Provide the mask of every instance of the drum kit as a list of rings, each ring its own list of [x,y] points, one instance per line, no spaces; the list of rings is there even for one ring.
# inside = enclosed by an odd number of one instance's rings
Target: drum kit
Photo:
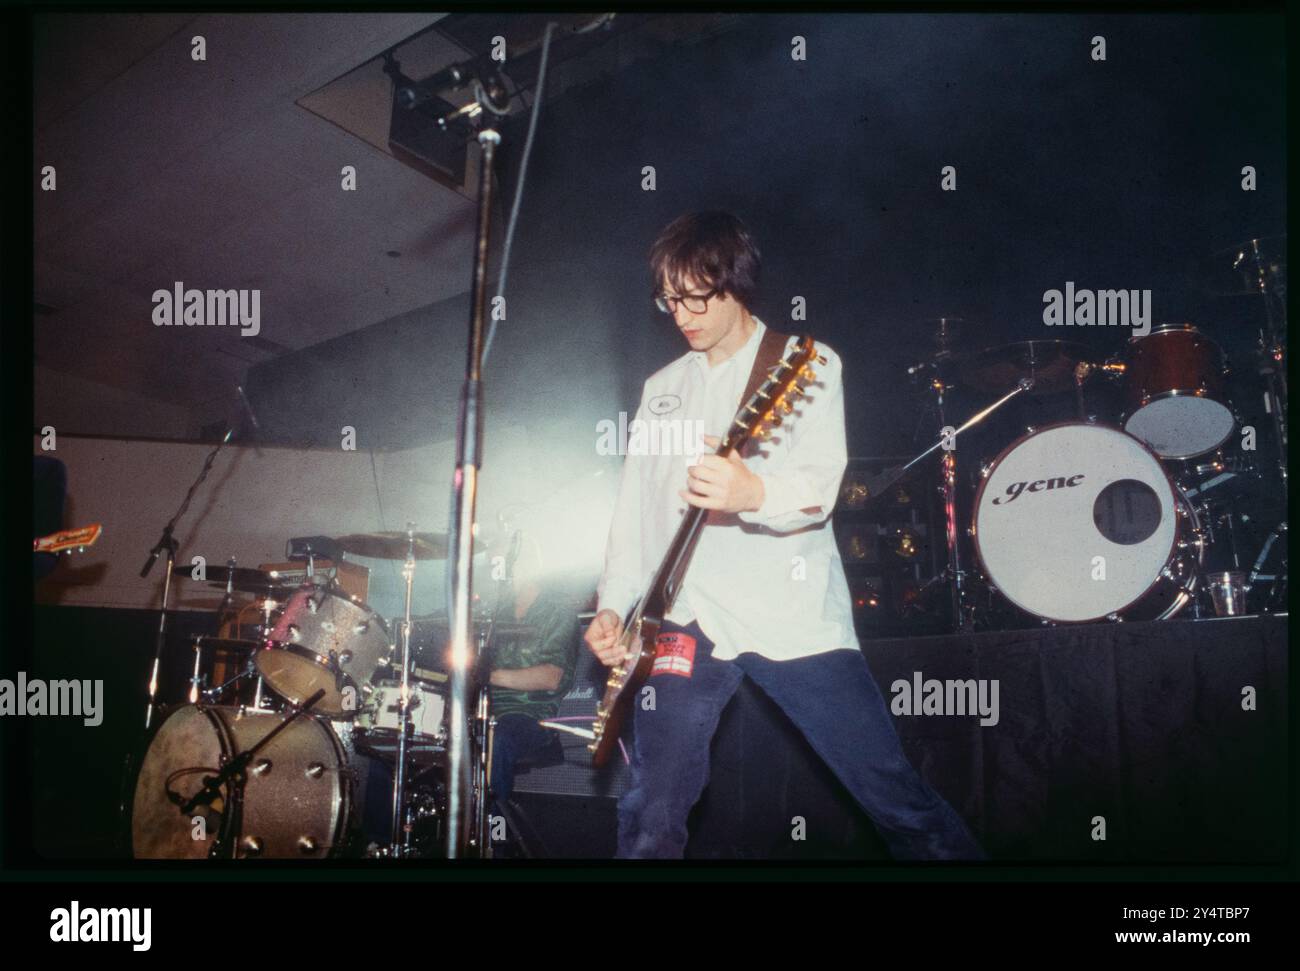
[[[1255,364],[1235,376],[1219,343],[1196,325],[1175,322],[1152,327],[1112,353],[1092,354],[1082,342],[1035,339],[971,351],[963,349],[963,321],[951,317],[933,323],[928,357],[908,369],[931,393],[940,437],[924,453],[863,485],[869,495],[880,496],[931,453],[942,451],[939,480],[947,561],[929,584],[917,610],[942,610],[957,631],[1066,623],[1236,616],[1286,610],[1286,491],[1285,276],[1276,241],[1253,240],[1216,256],[1239,276],[1239,292],[1262,296],[1265,308],[1252,351]],[[1020,424],[999,439],[967,435],[987,448],[980,463],[958,463],[958,439],[997,411],[1018,417],[1013,402],[1057,400],[1052,421]],[[957,391],[999,398],[957,428],[947,423]],[[1238,404],[1259,392],[1266,415],[1259,430],[1244,421]],[[1102,421],[1094,409],[1100,396],[1110,405]],[[948,604],[935,605],[939,592],[946,592]]]
[[[227,590],[218,612],[220,636],[192,637],[194,656],[188,694],[174,705],[156,705],[163,714],[149,740],[136,776],[130,826],[134,856],[145,859],[323,858],[340,857],[398,858],[440,855],[446,804],[445,777],[449,711],[443,655],[449,632],[445,616],[412,617],[411,596],[417,561],[446,557],[447,545],[443,534],[408,531],[315,538],[305,549],[306,570],[300,583],[270,569],[208,568],[201,581]],[[400,618],[385,619],[315,562],[326,549],[331,560],[350,555],[402,561],[406,609]],[[469,729],[473,770],[470,846],[478,856],[492,855],[487,833],[493,720],[486,677],[481,678]],[[362,846],[360,792],[371,759],[387,765],[393,779],[390,841]],[[532,628],[475,615],[475,632],[481,657],[492,639],[530,636]],[[174,577],[193,579],[190,566],[172,567]],[[240,593],[254,595],[251,603],[237,604]]]

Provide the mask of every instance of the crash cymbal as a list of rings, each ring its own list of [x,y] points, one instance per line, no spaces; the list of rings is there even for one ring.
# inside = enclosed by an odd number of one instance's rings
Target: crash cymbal
[[[203,582],[216,586],[225,586],[229,583],[232,589],[244,592],[271,594],[289,592],[297,588],[297,583],[281,579],[268,572],[250,568],[232,568],[221,566],[205,566],[204,571]],[[194,567],[190,565],[176,565],[173,569],[173,575],[183,578],[193,579]]]
[[[1021,378],[1031,378],[1035,382],[1030,394],[1043,395],[1070,390],[1074,384],[1074,368],[1089,357],[1088,349],[1080,343],[1060,340],[1027,340],[989,348],[962,360],[957,369],[961,382],[975,390],[988,393],[1004,393],[1012,389]]]
[[[352,534],[339,537],[335,540],[344,552],[359,556],[381,559],[405,560],[410,546],[408,534],[402,530],[381,532]],[[447,555],[447,533],[417,532],[414,536],[414,557],[418,560],[446,559]]]

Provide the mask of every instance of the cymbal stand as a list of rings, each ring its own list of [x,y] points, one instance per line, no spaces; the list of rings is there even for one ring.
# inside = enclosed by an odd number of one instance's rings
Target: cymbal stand
[[[399,699],[399,725],[397,755],[393,786],[392,833],[390,848],[393,857],[402,857],[411,854],[412,828],[403,822],[407,798],[408,736],[412,734],[410,681],[413,579],[416,566],[415,551],[415,524],[407,523],[408,550],[402,571],[405,587],[404,619],[401,628],[402,654]]]
[[[1281,277],[1280,286],[1276,267],[1269,267],[1266,256],[1260,251],[1259,240],[1252,240],[1238,255],[1233,267],[1241,272],[1248,286],[1260,295],[1264,305],[1264,327],[1260,330],[1257,345],[1259,372],[1265,379],[1265,407],[1272,421],[1278,452],[1278,472],[1284,489],[1288,482],[1287,378],[1286,343],[1287,318],[1285,276]]]
[[[885,471],[868,483],[867,488],[869,497],[879,496],[937,449],[943,449],[944,455],[941,466],[940,493],[944,500],[945,534],[948,556],[948,564],[943,574],[930,582],[946,580],[950,583],[954,627],[959,632],[969,631],[973,625],[972,611],[966,604],[966,576],[962,569],[958,541],[959,534],[956,501],[956,442],[959,435],[982,421],[1013,398],[1032,389],[1034,378],[1021,378],[1015,387],[991,404],[970,417],[960,426],[949,431],[944,410],[944,398],[949,386],[937,375],[931,380],[931,388],[936,392],[940,431],[938,440],[905,464]]]

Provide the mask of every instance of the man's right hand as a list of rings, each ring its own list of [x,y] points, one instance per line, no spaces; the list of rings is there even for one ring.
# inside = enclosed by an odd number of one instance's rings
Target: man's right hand
[[[618,644],[623,631],[622,618],[612,610],[604,609],[599,612],[588,627],[584,635],[584,641],[604,666],[612,666],[624,657],[627,652]]]

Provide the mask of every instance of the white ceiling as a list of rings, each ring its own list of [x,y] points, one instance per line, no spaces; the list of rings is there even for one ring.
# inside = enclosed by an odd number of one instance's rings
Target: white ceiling
[[[153,326],[151,294],[178,281],[197,288],[261,289],[262,339],[298,349],[465,291],[474,217],[471,203],[295,102],[437,20],[441,14],[177,14],[49,15],[38,18],[35,57],[35,164],[57,169],[57,191],[37,193],[35,215],[35,301],[57,309],[34,317],[37,361],[43,366],[183,407],[208,421],[226,414],[234,384],[250,364],[272,355],[228,328],[166,328]],[[340,168],[358,167],[358,192],[341,191]],[[207,61],[191,60],[191,37],[206,39]]]

